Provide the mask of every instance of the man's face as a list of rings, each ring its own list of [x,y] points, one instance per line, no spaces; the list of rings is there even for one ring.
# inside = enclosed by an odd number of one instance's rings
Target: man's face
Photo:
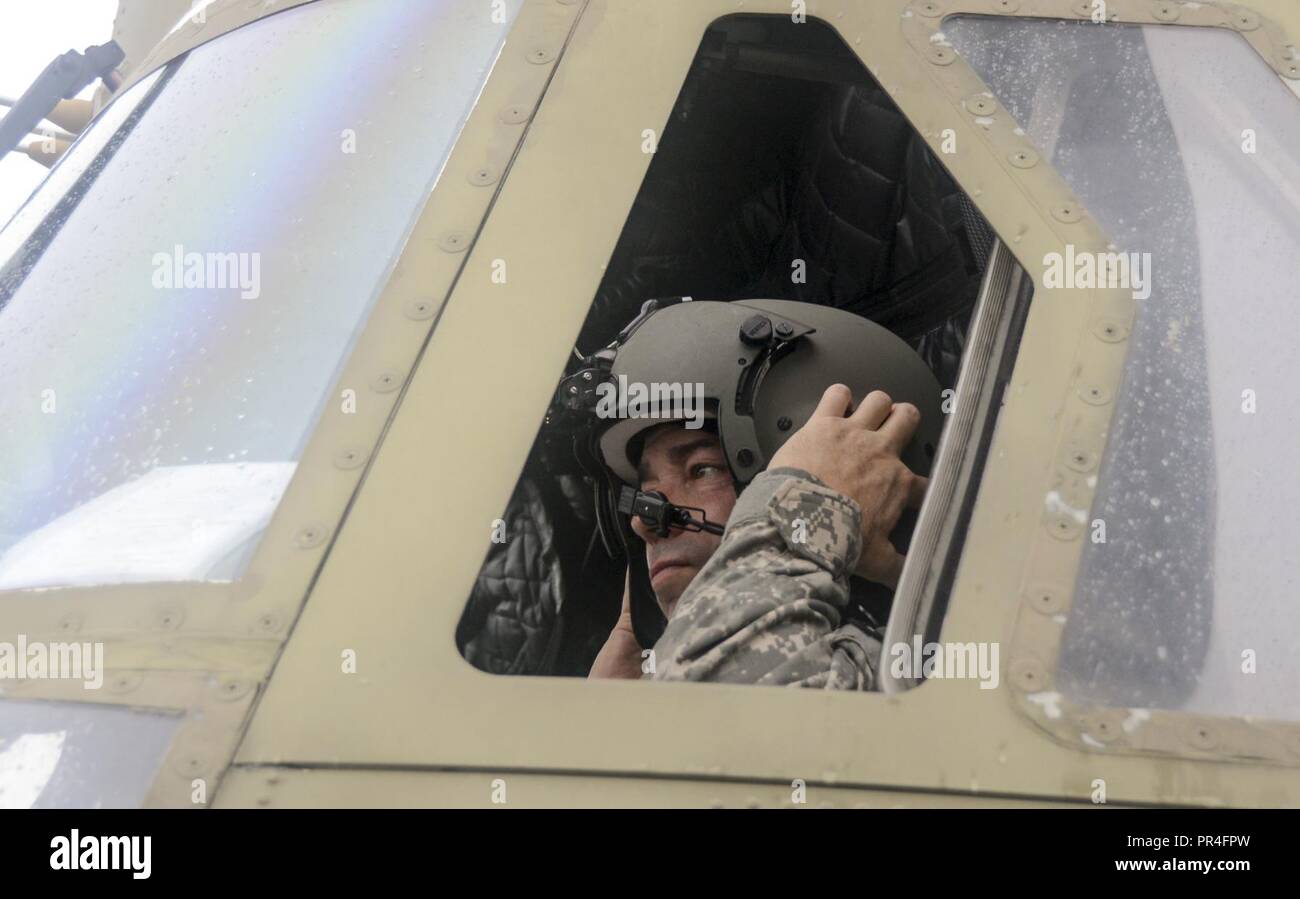
[[[709,522],[726,523],[736,500],[734,485],[718,436],[704,430],[687,430],[679,422],[659,426],[648,432],[639,464],[640,490],[662,492],[672,504],[703,509]],[[652,586],[661,610],[670,619],[680,597],[720,544],[722,537],[701,532],[670,531],[667,537],[660,537],[634,516],[631,527],[646,543],[646,559]]]

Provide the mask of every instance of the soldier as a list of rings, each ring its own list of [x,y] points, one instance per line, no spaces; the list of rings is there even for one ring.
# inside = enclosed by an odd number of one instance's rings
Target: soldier
[[[705,428],[674,409],[609,426],[600,439],[600,458],[624,488],[622,510],[632,516],[628,579],[621,616],[591,669],[590,676],[807,686],[834,689],[873,689],[881,653],[879,637],[848,618],[852,574],[892,590],[902,570],[903,558],[890,537],[906,508],[919,508],[928,481],[907,465],[926,470],[937,439],[938,387],[925,365],[895,336],[855,316],[834,309],[776,301],[696,303],[671,307],[623,331],[609,370],[622,383],[648,383],[675,367],[715,398]],[[718,343],[702,367],[682,358],[644,367],[638,349],[686,333]],[[869,391],[855,409],[851,387],[827,380],[848,373],[860,387],[889,386],[897,397],[920,401],[931,410],[926,424],[916,402],[895,401],[882,389]],[[646,599],[637,628],[638,596],[649,593],[661,618],[662,636],[644,625]],[[740,359],[735,373],[716,362]],[[918,428],[930,442],[917,446]]]

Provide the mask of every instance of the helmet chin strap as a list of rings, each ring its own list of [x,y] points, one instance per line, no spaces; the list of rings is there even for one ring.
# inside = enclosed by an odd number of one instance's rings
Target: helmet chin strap
[[[651,649],[663,634],[667,623],[650,583],[648,567],[643,543],[638,539],[634,542],[640,545],[639,553],[633,546],[629,546],[628,557],[630,573],[630,605],[633,631],[639,645],[644,649]]]

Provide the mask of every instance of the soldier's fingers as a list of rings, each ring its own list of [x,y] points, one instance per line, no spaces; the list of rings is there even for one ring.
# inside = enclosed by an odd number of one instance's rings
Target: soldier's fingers
[[[880,434],[886,438],[887,444],[896,454],[901,454],[910,441],[920,423],[921,417],[919,410],[913,405],[909,403],[899,403],[894,405],[887,418],[877,429]]]
[[[925,494],[928,488],[928,478],[917,475],[912,475],[909,485],[907,504],[908,508],[919,509],[922,503]]]
[[[868,394],[850,418],[851,421],[870,430],[875,430],[889,417],[892,404],[891,398],[884,391],[876,390]]]
[[[895,550],[890,561],[890,566],[888,575],[888,579],[883,582],[892,589],[896,589],[904,567],[905,561],[905,556]]]
[[[870,581],[883,584],[892,590],[898,586],[898,578],[902,577],[902,566],[905,560],[901,552],[895,551],[889,540],[881,538],[879,546],[872,547],[870,552],[862,550],[863,557],[870,556],[870,564],[864,559],[859,561],[857,572]]]
[[[844,384],[833,384],[825,390],[817,406],[810,417],[812,418],[825,417],[843,418],[850,407],[852,402],[852,391]]]

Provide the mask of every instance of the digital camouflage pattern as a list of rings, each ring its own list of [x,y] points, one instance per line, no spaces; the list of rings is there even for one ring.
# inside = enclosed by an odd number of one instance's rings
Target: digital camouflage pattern
[[[855,501],[835,491],[804,470],[781,468],[758,475],[737,499],[720,546],[681,597],[666,630],[654,648],[654,679],[797,686],[830,689],[867,690],[873,688],[882,644],[854,625],[839,624],[850,599],[848,579],[861,549],[861,509]]]

